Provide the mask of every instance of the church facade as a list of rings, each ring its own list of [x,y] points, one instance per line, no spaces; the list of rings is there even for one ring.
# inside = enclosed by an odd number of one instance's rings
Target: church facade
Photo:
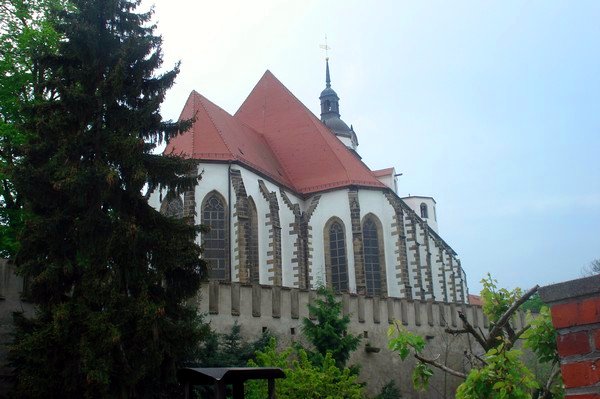
[[[195,91],[190,94],[181,114],[181,119],[196,118],[189,131],[169,141],[164,156],[180,156],[197,159],[201,180],[194,190],[174,198],[164,193],[153,193],[149,201],[163,212],[175,216],[193,217],[196,224],[210,225],[210,231],[197,236],[198,243],[204,246],[204,257],[209,264],[208,280],[311,289],[323,285],[341,293],[460,303],[469,302],[466,277],[456,253],[438,234],[435,201],[430,197],[399,197],[394,168],[372,171],[362,161],[357,153],[358,139],[354,129],[340,119],[339,98],[331,86],[328,61],[326,71],[326,87],[321,94],[321,119],[317,118],[269,70],[265,73],[235,114],[231,115]]]

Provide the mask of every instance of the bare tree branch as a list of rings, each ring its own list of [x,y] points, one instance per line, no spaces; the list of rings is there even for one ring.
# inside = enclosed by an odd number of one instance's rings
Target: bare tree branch
[[[496,338],[500,333],[502,329],[506,324],[517,309],[539,289],[539,285],[536,285],[528,291],[510,306],[506,311],[500,318],[493,328],[490,332],[485,346],[484,347],[486,350],[494,346],[494,342]]]
[[[428,359],[423,357],[418,354],[415,354],[414,357],[418,360],[424,363],[426,363],[435,367],[447,373],[463,379],[466,379],[466,374],[459,372],[444,365],[432,359]]]
[[[512,338],[509,342],[507,346],[507,349],[509,349],[513,347],[514,345],[525,331],[526,331],[532,326],[528,324],[520,330],[514,334],[514,341]]]
[[[560,372],[560,367],[557,367],[558,363],[555,362],[553,365],[553,370],[548,379],[545,386],[542,389],[538,397],[538,399],[548,399],[552,398],[552,394],[550,390],[551,387],[555,379],[558,375]]]
[[[487,351],[488,347],[487,346],[487,342],[484,337],[479,334],[471,325],[468,321],[466,315],[459,311],[458,313],[461,320],[462,321],[466,331],[473,336],[482,347]]]

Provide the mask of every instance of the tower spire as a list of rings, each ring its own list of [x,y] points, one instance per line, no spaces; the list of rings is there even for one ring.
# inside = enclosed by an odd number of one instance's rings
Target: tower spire
[[[329,57],[326,57],[326,87],[329,88],[331,87],[331,82],[330,75],[329,64],[328,63]]]

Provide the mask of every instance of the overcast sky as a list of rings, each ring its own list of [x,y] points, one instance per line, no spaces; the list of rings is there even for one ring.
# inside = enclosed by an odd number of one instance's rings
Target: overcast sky
[[[319,47],[328,35],[332,85],[340,97],[341,118],[355,127],[360,144],[357,150],[372,169],[394,166],[402,175],[399,195],[427,195],[436,198],[440,234],[458,253],[468,277],[471,294],[481,289],[479,281],[489,271],[503,286],[527,288],[580,277],[581,269],[600,254],[600,1],[334,1],[227,1],[155,0],[156,12],[167,67],[181,60],[181,73],[163,106],[163,118],[176,119],[190,91],[196,90],[229,112],[234,113],[267,68],[316,115],[319,111],[319,93],[324,87],[324,53]]]

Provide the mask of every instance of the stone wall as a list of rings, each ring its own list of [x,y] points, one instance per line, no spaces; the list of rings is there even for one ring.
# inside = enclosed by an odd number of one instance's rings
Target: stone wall
[[[28,315],[33,314],[33,306],[26,302],[22,301],[23,282],[22,278],[14,274],[14,266],[3,259],[0,259],[0,397],[5,397],[9,386],[9,380],[11,368],[7,366],[7,359],[8,347],[12,341],[12,335],[14,330],[13,323],[13,312],[23,312]]]
[[[457,311],[463,311],[475,327],[487,331],[488,322],[479,307],[464,304],[414,300],[386,297],[374,297],[352,294],[344,294],[337,297],[343,304],[343,312],[351,317],[350,332],[363,336],[360,346],[350,359],[350,364],[358,364],[361,368],[360,379],[367,383],[368,394],[375,395],[389,380],[395,380],[405,398],[451,398],[460,380],[437,371],[432,379],[430,390],[424,393],[415,393],[412,388],[411,375],[413,360],[401,362],[398,356],[387,349],[387,331],[395,319],[405,328],[427,338],[428,346],[427,355],[433,357],[439,355],[455,369],[466,371],[462,351],[475,344],[464,337],[452,337],[444,333],[444,327],[460,327]],[[316,291],[267,285],[214,282],[203,284],[195,300],[199,312],[205,314],[213,329],[222,333],[229,332],[236,321],[242,328],[242,333],[245,339],[258,338],[264,330],[268,330],[279,338],[280,346],[288,345],[295,341],[303,342],[302,331],[302,319],[309,316],[307,304],[316,298]],[[7,347],[11,340],[13,328],[12,313],[19,310],[33,315],[33,306],[22,300],[23,280],[14,274],[14,266],[0,260],[0,373],[0,378],[9,375],[10,369],[6,367]],[[0,383],[0,398],[5,392],[6,383]],[[522,324],[522,318],[516,318],[516,328]]]
[[[398,355],[387,349],[387,330],[396,319],[405,328],[426,338],[428,342],[426,355],[432,357],[440,355],[440,362],[447,358],[450,365],[457,370],[466,371],[467,367],[462,353],[470,346],[476,347],[476,342],[469,342],[466,337],[452,337],[444,332],[445,326],[460,327],[458,311],[463,312],[474,327],[487,332],[488,322],[480,307],[464,304],[391,298],[371,297],[353,294],[345,294],[337,296],[343,305],[343,313],[350,315],[350,332],[364,336],[358,350],[352,355],[350,363],[361,365],[361,381],[367,382],[368,394],[375,395],[389,380],[394,380],[405,398],[451,398],[460,380],[436,370],[429,391],[417,394],[412,388],[411,376],[413,361],[401,362]],[[268,330],[278,337],[280,345],[285,346],[297,341],[304,342],[301,332],[303,318],[310,317],[307,305],[316,298],[316,292],[294,288],[214,282],[203,284],[197,299],[199,311],[205,314],[213,329],[222,333],[229,332],[235,321],[240,325],[244,339],[257,339],[263,331]],[[514,320],[515,328],[521,328],[524,322],[524,315],[520,314]],[[380,349],[376,354],[372,348]]]

